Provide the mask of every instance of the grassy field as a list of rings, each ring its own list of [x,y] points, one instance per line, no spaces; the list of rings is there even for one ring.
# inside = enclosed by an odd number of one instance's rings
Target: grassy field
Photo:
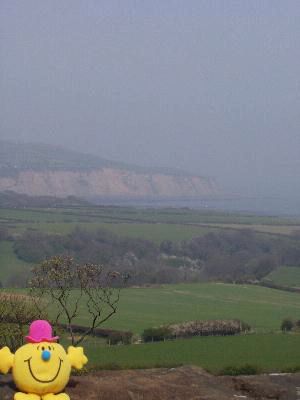
[[[121,235],[136,237],[141,237],[158,243],[166,239],[176,241],[188,239],[205,233],[222,229],[252,229],[259,232],[275,234],[290,234],[300,229],[300,221],[288,218],[247,215],[209,211],[170,208],[162,209],[144,209],[124,207],[98,207],[92,206],[88,207],[58,208],[54,209],[0,209],[0,226],[6,226],[12,234],[20,233],[27,229],[35,230],[50,233],[66,234],[70,232],[77,226],[87,230],[106,229]]]
[[[104,223],[115,224],[144,224],[145,227],[149,224],[175,225],[199,225],[207,229],[216,228],[220,227],[229,229],[234,228],[247,228],[264,231],[264,232],[288,234],[300,228],[300,220],[289,218],[248,215],[209,211],[185,209],[166,208],[154,209],[147,209],[123,207],[92,207],[82,207],[47,209],[0,209],[0,224],[5,224],[13,230],[22,230],[28,227],[44,230],[49,225],[55,225],[64,232],[69,231],[68,226],[70,223],[70,229],[75,224],[86,226],[91,226]]]
[[[6,227],[11,235],[17,235],[28,229],[41,232],[65,235],[71,232],[76,227],[89,230],[105,229],[122,236],[143,238],[154,242],[158,244],[164,240],[178,241],[185,240],[211,232],[222,230],[243,229],[252,229],[256,231],[273,234],[290,234],[294,231],[300,229],[300,220],[288,218],[235,214],[231,213],[201,210],[167,208],[153,209],[132,208],[128,207],[95,206],[85,207],[45,209],[0,209],[0,226]],[[0,242],[0,280],[5,281],[10,273],[14,274],[29,266],[18,260],[11,249],[11,244]]]
[[[34,228],[43,232],[61,234],[67,234],[74,230],[77,226],[85,230],[94,231],[101,229],[107,230],[121,236],[137,238],[141,238],[152,241],[159,244],[164,240],[179,241],[184,240],[188,240],[194,237],[200,236],[209,232],[219,230],[215,227],[208,227],[188,225],[157,223],[117,223],[93,222],[95,223],[84,222],[78,223],[75,222],[71,223],[42,223],[37,227]]]
[[[238,318],[250,324],[256,334],[228,337],[212,337],[170,341],[164,343],[108,347],[103,344],[95,346],[92,341],[86,343],[91,365],[95,364],[99,367],[116,366],[123,368],[133,368],[190,364],[198,365],[216,373],[229,365],[241,366],[247,363],[267,371],[283,370],[300,366],[300,334],[283,335],[278,333],[283,319],[287,317],[300,319],[300,301],[299,294],[286,292],[253,285],[240,285],[213,283],[193,284],[163,285],[158,287],[138,288],[130,288],[122,290],[118,313],[102,326],[120,330],[129,330],[139,335],[147,327],[192,320],[225,319]],[[249,229],[274,234],[289,234],[300,228],[300,221],[283,218],[235,214],[183,209],[143,209],[124,207],[77,207],[56,209],[0,209],[0,226],[7,227],[11,234],[17,235],[27,229],[64,235],[70,232],[77,226],[87,230],[106,229],[120,235],[143,238],[159,243],[163,240],[179,241],[222,229]],[[12,246],[12,242],[2,241],[0,245],[0,281],[4,282],[11,273],[20,273],[31,266],[15,257]],[[287,285],[300,285],[300,268],[282,267],[267,277],[277,283]],[[76,324],[88,325],[86,311],[82,305]]]
[[[201,337],[156,343],[122,346],[106,346],[103,339],[89,339],[84,345],[90,361],[88,367],[107,368],[135,368],[170,367],[189,364],[198,365],[214,373],[219,373],[223,369],[230,366],[237,368],[249,364],[262,371],[284,371],[288,369],[300,369],[300,333],[280,334],[280,325],[283,318],[289,316],[299,319],[300,311],[299,294],[286,292],[257,286],[250,286],[210,283],[212,284],[167,285],[155,288],[130,288],[122,291],[119,310],[115,317],[109,320],[104,326],[116,329],[131,330],[135,333],[141,333],[144,328],[168,323],[185,321],[195,319],[216,319],[239,318],[247,322],[255,329],[255,333],[226,337]],[[84,325],[88,324],[85,309],[80,307],[80,318],[76,322]]]
[[[265,233],[275,235],[290,235],[299,230],[300,226],[296,225],[269,224],[264,224],[252,223],[252,224],[234,223],[236,224],[228,223],[219,224],[215,223],[209,223],[204,226],[207,228],[230,229],[250,229],[260,233]]]
[[[10,275],[22,272],[24,269],[28,270],[32,265],[21,260],[17,258],[13,250],[12,246],[12,242],[4,241],[0,241],[0,280],[4,285]]]
[[[175,223],[194,223],[245,224],[250,225],[254,224],[273,225],[300,225],[300,220],[293,218],[267,216],[247,215],[239,213],[235,213],[206,210],[196,210],[185,208],[178,209],[174,208],[147,208],[98,206],[90,206],[88,207],[79,207],[44,209],[0,209],[0,220],[29,221],[60,221],[89,220],[96,220],[104,222],[142,222]]]
[[[118,312],[102,326],[120,330],[128,330],[139,334],[146,328],[171,323],[193,320],[224,319],[231,319],[238,318],[248,323],[256,332],[277,332],[284,317],[300,318],[300,303],[299,294],[286,292],[253,285],[240,285],[209,283],[203,284],[189,284],[167,285],[156,288],[131,288],[122,290]],[[88,317],[82,305],[79,313],[79,317],[76,323],[87,326]]]
[[[137,345],[102,347],[89,345],[86,349],[89,360],[89,367],[95,366],[99,368],[137,368],[168,367],[182,365],[197,365],[213,373],[219,373],[228,366],[240,367],[249,364],[263,371],[282,371],[290,369],[300,369],[300,334],[259,334],[257,335],[246,335],[226,337],[204,337]]]
[[[281,285],[292,287],[300,287],[300,267],[289,267],[283,266],[273,271],[268,275],[266,276],[265,280],[270,281],[276,284]]]

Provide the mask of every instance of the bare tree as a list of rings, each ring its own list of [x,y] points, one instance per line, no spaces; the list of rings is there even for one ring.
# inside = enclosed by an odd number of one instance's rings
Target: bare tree
[[[96,264],[88,264],[80,265],[76,264],[72,258],[67,256],[55,256],[43,262],[32,270],[33,276],[30,282],[30,293],[35,300],[37,308],[42,312],[51,307],[51,314],[54,320],[54,324],[59,325],[64,321],[71,336],[72,345],[76,346],[84,340],[88,335],[93,334],[94,330],[106,321],[117,312],[118,303],[120,298],[120,291],[127,278],[115,271],[107,271],[102,265]],[[74,328],[76,320],[83,311],[83,308],[85,317],[89,317],[86,325],[86,329],[80,330],[80,335],[75,335]]]

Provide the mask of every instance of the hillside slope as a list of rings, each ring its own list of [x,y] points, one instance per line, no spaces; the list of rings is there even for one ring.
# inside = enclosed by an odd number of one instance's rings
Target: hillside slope
[[[59,197],[74,196],[86,198],[105,197],[140,198],[195,198],[218,195],[218,189],[214,181],[208,178],[197,176],[174,170],[139,167],[106,160],[96,156],[78,153],[55,146],[36,144],[18,144],[0,141],[0,191],[8,190],[29,195],[40,196],[54,196]]]

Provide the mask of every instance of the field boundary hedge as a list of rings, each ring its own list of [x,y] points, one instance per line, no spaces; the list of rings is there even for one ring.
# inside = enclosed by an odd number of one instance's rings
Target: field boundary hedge
[[[266,281],[262,281],[258,284],[261,286],[274,289],[290,292],[296,293],[300,293],[300,288],[298,287],[291,287],[283,285],[280,285],[272,282]]]
[[[142,335],[144,341],[147,342],[159,341],[171,339],[177,339],[188,338],[196,336],[224,336],[235,335],[249,332],[251,329],[247,323],[237,319],[233,319],[231,320],[201,320],[189,321],[180,323],[145,329]]]
[[[134,334],[130,331],[125,331],[109,329],[97,328],[95,328],[91,336],[106,338],[119,336],[119,337],[123,336],[124,337],[130,336],[131,338]],[[87,327],[80,325],[72,325],[72,329],[74,333],[82,333],[86,332],[87,328]],[[66,324],[60,323],[55,325],[58,326],[56,327],[66,330],[68,330],[68,325]]]

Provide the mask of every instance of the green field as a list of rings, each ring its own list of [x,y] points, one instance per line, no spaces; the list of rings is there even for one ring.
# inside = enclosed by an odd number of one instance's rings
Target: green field
[[[248,215],[202,210],[166,208],[153,209],[149,208],[145,209],[129,207],[95,206],[79,206],[73,207],[46,209],[0,209],[0,226],[7,228],[10,234],[16,236],[28,229],[38,232],[51,233],[66,235],[77,227],[88,230],[105,229],[123,236],[147,239],[158,244],[165,240],[177,241],[186,240],[211,232],[222,230],[243,229],[252,229],[256,231],[273,234],[289,234],[300,228],[300,220],[289,218]],[[28,268],[27,264],[17,259],[9,243],[0,242],[0,280],[5,283],[9,276],[20,272],[24,268]],[[293,273],[290,279],[293,280]]]
[[[139,333],[145,328],[166,323],[195,319],[240,318],[259,331],[277,330],[283,318],[288,316],[299,318],[300,304],[298,295],[254,286],[242,286],[211,283],[211,284],[178,285],[162,286],[158,288],[131,288],[123,291],[120,303],[120,312],[105,325],[118,329],[127,329]],[[28,228],[38,231],[66,234],[77,226],[87,229],[107,229],[121,235],[148,239],[160,243],[163,239],[176,240],[189,239],[213,230],[252,227],[264,227],[271,230],[288,227],[294,229],[299,225],[299,221],[286,218],[266,217],[184,209],[143,209],[124,207],[75,207],[55,209],[0,209],[0,223],[8,228],[14,236]],[[4,283],[10,274],[17,273],[32,266],[20,260],[14,254],[11,242],[0,242],[0,278]],[[271,278],[291,283],[299,282],[298,270],[290,268],[275,271]],[[83,309],[78,323],[86,323]]]
[[[177,223],[181,224],[190,223],[199,223],[206,224],[208,223],[254,225],[252,224],[267,225],[294,226],[296,227],[300,225],[300,220],[293,218],[270,216],[261,216],[236,213],[205,210],[197,210],[185,208],[146,208],[124,207],[102,206],[81,206],[76,207],[31,209],[0,209],[0,220],[8,220],[18,222],[24,221],[29,222],[45,222],[49,221],[58,222],[80,220],[84,221],[119,222],[140,222]]]
[[[300,289],[300,267],[289,267],[283,266],[273,271],[268,275],[266,276],[264,280],[269,281],[270,281],[276,284],[281,285],[292,287],[299,287]]]
[[[122,290],[117,314],[101,326],[119,330],[129,330],[136,334],[141,334],[144,329],[165,324],[194,320],[225,319],[241,319],[252,327],[255,334],[227,337],[210,337],[162,342],[164,343],[106,347],[102,341],[87,340],[86,347],[91,366],[96,364],[98,368],[113,367],[134,368],[191,364],[198,365],[216,373],[229,365],[240,366],[250,364],[266,371],[283,370],[300,366],[300,334],[283,335],[279,333],[282,320],[287,317],[300,320],[300,294],[276,290],[254,285],[241,285],[214,283],[197,283],[192,284],[163,285],[156,287],[136,287]],[[77,226],[89,230],[106,229],[123,236],[136,237],[151,240],[158,244],[165,239],[174,241],[187,240],[206,233],[227,229],[250,229],[272,234],[290,234],[300,228],[300,221],[287,218],[268,217],[183,209],[142,209],[126,207],[74,207],[55,209],[0,209],[0,225],[7,228],[10,234],[16,236],[28,229],[47,233],[68,234]],[[13,251],[13,243],[9,241],[0,241],[0,281],[5,283],[10,275],[30,269],[31,265],[18,259]],[[282,267],[268,276],[274,283],[292,286],[300,286],[300,268]],[[87,325],[89,320],[82,304],[76,324]]]
[[[14,274],[20,273],[25,270],[31,269],[31,264],[25,262],[17,258],[13,250],[12,246],[12,242],[4,241],[0,241],[0,281],[4,284],[6,284],[8,277]]]
[[[296,219],[279,217],[275,217],[248,215],[221,212],[186,209],[165,208],[153,209],[149,208],[145,209],[140,208],[120,207],[92,206],[88,207],[59,208],[51,209],[0,209],[0,224],[4,224],[13,231],[21,231],[27,228],[35,229],[45,231],[52,231],[64,233],[68,232],[77,224],[84,227],[91,228],[100,224],[125,224],[126,233],[134,225],[142,224],[143,228],[137,231],[138,236],[146,226],[156,224],[169,227],[168,233],[172,233],[172,227],[174,224],[183,227],[186,225],[190,227],[193,234],[195,233],[197,228],[209,230],[216,228],[230,229],[234,228],[241,229],[247,228],[265,232],[283,234],[288,234],[300,228],[300,221]],[[156,238],[157,230],[155,230],[151,236],[152,240]],[[186,238],[184,233],[182,239]]]
[[[263,371],[282,371],[294,368],[300,370],[300,334],[293,334],[259,334],[257,335],[246,335],[226,337],[202,337],[138,345],[105,347],[93,346],[88,346],[86,350],[89,360],[89,367],[95,366],[99,368],[137,368],[168,367],[182,365],[197,365],[213,373],[220,373],[223,368],[230,366],[239,367],[249,364]]]
[[[128,330],[139,334],[146,328],[166,324],[192,320],[225,319],[240,319],[248,323],[257,332],[278,332],[283,318],[290,317],[300,319],[300,301],[299,294],[286,292],[253,285],[241,285],[210,283],[203,284],[189,284],[167,285],[156,288],[130,288],[122,290],[118,312],[102,326],[120,330]],[[76,323],[82,325],[88,325],[88,318],[82,305],[79,312],[79,317]]]
[[[96,223],[98,222],[91,223],[85,222],[77,223],[40,223],[37,230],[49,233],[64,234],[68,234],[77,227],[91,231],[95,231],[98,229],[104,229],[121,236],[137,238],[141,238],[152,241],[159,244],[164,240],[178,241],[190,239],[194,237],[200,236],[211,231],[217,231],[219,228],[211,227],[207,227],[188,225],[157,223],[128,223],[124,222],[118,223]]]
[[[299,319],[300,311],[299,294],[291,293],[262,287],[211,283],[211,284],[170,285],[154,288],[131,288],[122,290],[119,310],[115,317],[109,320],[104,326],[116,329],[131,330],[135,333],[141,333],[144,328],[167,323],[185,321],[195,319],[239,318],[250,324],[256,331],[252,334],[223,337],[201,337],[155,343],[124,346],[106,346],[102,339],[89,339],[84,346],[90,361],[89,368],[135,368],[170,367],[189,364],[200,366],[214,373],[220,373],[222,369],[231,366],[237,368],[249,364],[263,371],[284,371],[288,369],[300,369],[300,333],[280,334],[280,324],[283,318],[289,316]],[[75,322],[81,324],[87,324],[86,312],[81,307],[80,318]]]

